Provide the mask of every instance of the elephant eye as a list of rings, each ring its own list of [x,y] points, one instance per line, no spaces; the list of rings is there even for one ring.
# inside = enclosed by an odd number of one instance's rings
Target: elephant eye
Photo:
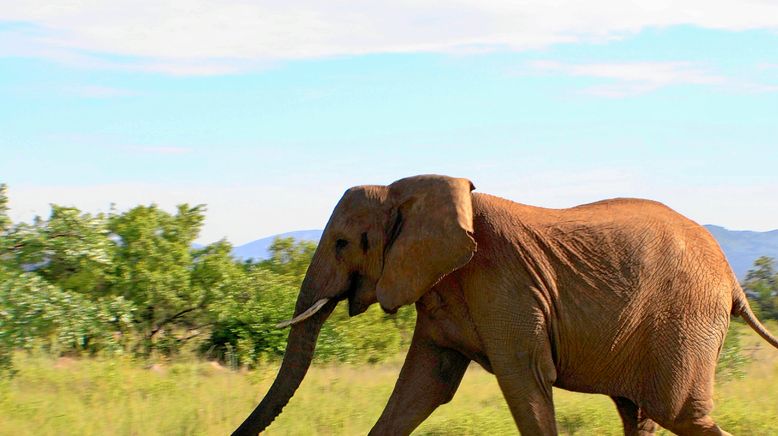
[[[348,241],[343,239],[338,239],[335,244],[336,252],[339,252],[348,245]]]

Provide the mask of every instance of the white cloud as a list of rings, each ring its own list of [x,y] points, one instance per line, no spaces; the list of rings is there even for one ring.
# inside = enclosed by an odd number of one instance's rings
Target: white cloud
[[[735,89],[742,92],[773,92],[778,90],[776,86],[738,81],[712,72],[703,66],[692,62],[637,62],[615,63],[586,63],[574,64],[542,60],[527,63],[530,73],[557,74],[579,77],[587,77],[606,80],[610,82],[583,88],[582,93],[601,97],[616,98],[631,97],[674,85],[698,85],[715,86],[728,89]]]
[[[46,0],[0,0],[0,20],[31,24],[4,30],[6,43],[0,42],[0,53],[42,57],[94,67],[116,67],[176,74],[220,74],[262,67],[279,60],[385,52],[468,52],[500,48],[516,50],[541,47],[556,43],[616,38],[645,28],[685,24],[717,29],[738,30],[761,28],[778,29],[778,3],[759,0],[682,0],[643,0],[639,1],[603,0],[583,2],[573,0],[487,1],[480,0],[372,1],[270,1],[254,2],[239,0],[216,2],[205,0],[87,0],[53,3]],[[106,59],[97,54],[115,55]]]

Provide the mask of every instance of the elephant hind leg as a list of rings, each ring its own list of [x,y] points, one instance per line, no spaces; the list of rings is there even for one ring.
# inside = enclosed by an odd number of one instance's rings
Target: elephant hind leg
[[[727,432],[722,430],[714,421],[708,413],[713,409],[713,402],[709,397],[709,393],[711,389],[708,383],[704,388],[705,395],[702,395],[698,392],[686,400],[681,410],[675,417],[665,420],[657,420],[665,428],[680,436],[688,436],[719,435],[732,436]]]
[[[718,427],[710,416],[706,415],[701,417],[676,420],[673,424],[666,427],[673,432],[681,436],[714,435],[720,435],[731,436],[731,434]]]
[[[635,403],[628,399],[623,397],[611,397],[617,407],[618,411],[623,423],[625,436],[646,436],[653,435],[659,426],[652,420],[646,416],[643,412]]]

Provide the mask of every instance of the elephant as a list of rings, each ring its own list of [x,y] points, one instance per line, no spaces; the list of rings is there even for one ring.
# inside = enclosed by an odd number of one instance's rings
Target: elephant
[[[476,191],[469,179],[435,175],[407,177],[385,186],[370,185],[348,188],[334,209],[302,283],[293,318],[280,326],[291,325],[286,350],[277,376],[263,399],[233,435],[255,435],[267,427],[281,412],[302,381],[310,365],[320,329],[339,301],[347,300],[349,315],[355,317],[377,302],[386,313],[395,313],[401,306],[415,304],[417,319],[409,350],[388,402],[370,435],[400,435],[409,434],[439,406],[451,400],[471,360],[495,376],[518,429],[524,435],[557,435],[551,387],[612,397],[627,435],[652,435],[659,425],[679,435],[725,434],[710,417],[715,366],[732,315],[739,316],[764,339],[778,349],[778,341],[755,317],[741,288],[716,241],[704,228],[659,202],[621,197],[563,209],[533,207]]]

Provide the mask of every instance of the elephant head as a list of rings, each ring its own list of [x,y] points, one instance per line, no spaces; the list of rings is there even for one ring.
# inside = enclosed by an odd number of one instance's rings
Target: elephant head
[[[296,305],[294,318],[279,326],[292,325],[281,367],[268,393],[242,425],[235,431],[235,435],[256,435],[274,420],[293,395],[309,368],[320,329],[339,301],[348,299],[350,316],[358,315],[377,301],[386,312],[394,313],[400,306],[414,303],[441,278],[463,266],[471,259],[476,249],[476,243],[472,237],[473,225],[471,197],[472,183],[465,179],[428,175],[402,179],[387,186],[359,186],[347,190],[334,209],[303,281]]]

